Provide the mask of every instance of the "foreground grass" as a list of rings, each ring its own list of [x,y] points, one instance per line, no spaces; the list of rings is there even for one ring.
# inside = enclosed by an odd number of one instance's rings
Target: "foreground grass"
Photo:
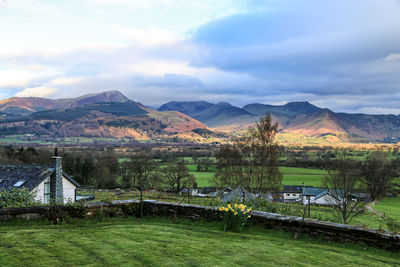
[[[142,219],[130,218],[126,219],[119,218],[106,222],[98,222],[82,219],[69,225],[53,226],[44,224],[6,225],[0,226],[0,266],[41,266],[45,265],[54,266],[136,266],[279,266],[283,265],[301,266],[318,265],[323,264],[327,266],[387,266],[400,264],[400,255],[386,251],[364,247],[354,244],[344,244],[330,243],[304,237],[299,240],[293,240],[292,234],[273,230],[265,230],[259,227],[252,226],[243,233],[222,232],[217,223],[203,222],[192,223],[184,220],[153,219],[149,218]]]

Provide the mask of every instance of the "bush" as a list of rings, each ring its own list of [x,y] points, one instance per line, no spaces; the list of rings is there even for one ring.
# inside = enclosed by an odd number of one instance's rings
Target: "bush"
[[[220,207],[219,210],[223,212],[223,225],[224,231],[226,231],[231,230],[235,232],[240,232],[242,231],[244,226],[247,224],[247,220],[251,217],[248,213],[251,211],[251,208],[247,208],[247,206],[242,204],[229,204],[225,207]]]
[[[0,208],[16,208],[33,206],[41,204],[39,202],[34,200],[34,195],[33,195],[25,188],[13,188],[11,189],[7,189],[3,191],[0,192]]]
[[[387,217],[383,219],[385,220],[384,221],[387,226],[388,230],[392,232],[396,232],[396,233],[400,232],[400,221],[394,218]]]

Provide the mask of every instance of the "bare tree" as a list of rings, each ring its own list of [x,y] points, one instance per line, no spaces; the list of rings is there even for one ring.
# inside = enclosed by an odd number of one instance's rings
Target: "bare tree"
[[[244,180],[241,151],[233,145],[224,145],[216,152],[216,161],[217,159],[216,172],[214,178],[214,183],[220,188],[229,186],[236,187],[240,185],[247,187],[247,181]]]
[[[393,170],[391,162],[389,161],[386,153],[382,151],[373,151],[362,164],[361,169],[361,180],[362,184],[366,187],[366,189],[371,196],[372,200],[380,200],[392,186],[392,181],[395,174]]]
[[[132,157],[127,161],[123,162],[120,171],[122,177],[123,183],[127,186],[131,187],[135,187],[141,190],[153,188],[156,184],[157,176],[153,174],[158,167],[157,161],[156,162],[146,154],[140,153]]]
[[[175,194],[177,194],[187,187],[191,187],[195,185],[196,181],[194,176],[193,175],[189,173],[189,170],[183,161],[176,161],[162,169],[162,173],[165,183],[172,189]]]
[[[352,220],[357,215],[360,213],[361,209],[360,210],[361,203],[358,199],[356,193],[356,188],[359,183],[359,173],[357,169],[357,164],[355,161],[348,159],[339,159],[327,169],[328,173],[324,178],[323,185],[327,187],[329,200],[332,206],[335,211],[335,215],[345,224]]]
[[[247,189],[258,192],[270,190],[278,190],[282,182],[282,176],[277,165],[279,157],[282,151],[279,145],[275,142],[275,138],[278,128],[278,124],[272,122],[271,114],[267,114],[257,123],[255,128],[251,129],[242,137],[234,140],[232,145],[228,145],[221,148],[217,155],[217,169],[215,177],[215,183],[219,186],[236,186],[241,185]]]

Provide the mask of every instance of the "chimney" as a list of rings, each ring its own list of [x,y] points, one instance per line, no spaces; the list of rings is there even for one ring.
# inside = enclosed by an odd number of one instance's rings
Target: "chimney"
[[[56,147],[55,152],[55,156],[51,157],[52,165],[55,171],[51,177],[50,184],[50,195],[52,200],[57,203],[63,203],[63,192],[62,171],[62,158],[58,156],[58,152]]]

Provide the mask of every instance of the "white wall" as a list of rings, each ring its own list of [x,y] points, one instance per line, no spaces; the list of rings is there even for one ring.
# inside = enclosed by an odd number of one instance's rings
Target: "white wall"
[[[75,192],[76,186],[63,176],[63,189],[64,203],[67,203],[69,199],[71,202],[75,202]],[[44,181],[42,181],[35,189],[30,192],[35,193],[35,200],[39,201],[44,204]]]
[[[35,194],[34,200],[35,199],[37,201],[41,201],[39,202],[44,203],[44,181],[42,181],[36,188],[31,191],[31,193]]]
[[[69,199],[71,202],[75,202],[75,192],[76,186],[69,181],[69,180],[64,177],[63,178],[63,189],[64,203],[67,203]]]
[[[283,193],[283,196],[285,201],[288,200],[288,201],[299,200],[302,198],[302,194],[298,193]]]

